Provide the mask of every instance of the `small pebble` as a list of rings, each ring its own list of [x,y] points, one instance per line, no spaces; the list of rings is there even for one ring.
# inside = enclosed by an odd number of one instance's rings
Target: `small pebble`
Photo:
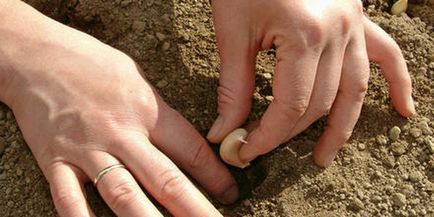
[[[405,195],[404,195],[400,193],[396,193],[392,196],[392,200],[396,206],[401,207],[405,206],[407,202],[406,199]]]
[[[272,79],[272,75],[269,73],[264,73],[263,76],[265,79]]]
[[[378,144],[382,145],[386,145],[388,143],[387,139],[388,138],[383,135],[378,135],[376,139]]]
[[[427,146],[427,147],[431,154],[434,154],[434,138],[430,136],[427,136],[425,139],[425,143]],[[1,147],[0,148],[0,155],[1,153]],[[0,145],[1,146],[1,143]]]
[[[356,198],[350,203],[350,207],[349,208],[355,211],[358,211],[364,209],[364,205],[362,201],[360,199]]]
[[[406,149],[406,145],[402,143],[398,142],[393,142],[395,143],[392,143],[391,147],[391,151],[392,151],[394,155],[399,156],[405,153]]]
[[[415,138],[417,138],[421,136],[422,134],[422,130],[418,128],[411,128],[410,131],[410,135]]]
[[[414,172],[410,173],[409,177],[410,181],[414,182],[418,182],[423,179],[423,177],[422,173],[421,173],[418,171],[412,171]]]
[[[0,174],[0,181],[3,180],[5,180],[7,176],[5,175],[7,174],[4,173]]]
[[[132,2],[132,0],[125,0],[121,2],[121,7],[125,7],[131,4]]]
[[[397,141],[401,132],[401,130],[398,126],[394,126],[394,127],[390,129],[389,134],[389,138],[393,141]]]
[[[377,203],[381,201],[382,199],[380,196],[376,195],[377,196],[373,196],[371,199],[372,202]]]
[[[380,171],[376,170],[374,174],[374,177],[378,179],[384,178],[383,177],[383,175]]]
[[[422,132],[425,135],[432,135],[433,133],[428,124],[426,121],[422,121],[418,123],[417,126]]]
[[[134,21],[132,25],[132,29],[136,32],[142,32],[144,31],[146,27],[146,23],[141,21],[136,21],[138,20]]]
[[[156,85],[158,88],[162,88],[167,86],[168,84],[168,82],[167,81],[163,79],[164,80],[160,80]]]
[[[384,155],[381,160],[382,160],[382,161],[386,166],[390,167],[394,167],[396,163],[395,160],[395,159],[393,155]]]
[[[366,149],[366,145],[363,143],[358,143],[358,145],[357,146],[360,151],[362,151]]]
[[[165,40],[167,36],[162,33],[158,32],[156,34],[156,38],[160,41],[164,41]]]
[[[433,183],[429,181],[428,180],[425,184],[425,188],[427,192],[434,192],[434,183]]]
[[[23,171],[21,169],[17,169],[16,173],[18,176],[22,176],[23,175]]]
[[[265,98],[268,102],[272,102],[274,99],[274,97],[270,95],[266,95],[268,96],[265,96]]]
[[[401,193],[402,193],[407,196],[411,196],[412,195],[414,191],[414,187],[412,185],[408,184],[405,184],[401,186]]]
[[[244,206],[248,207],[252,204],[251,203],[249,199],[247,199],[242,202]]]
[[[162,46],[162,50],[165,51],[169,50],[170,46],[171,46],[169,42],[164,42]]]
[[[13,207],[14,206],[14,202],[12,201],[8,201],[7,204],[8,207]]]
[[[417,216],[417,214],[415,210],[414,209],[410,209],[408,212],[410,216]]]

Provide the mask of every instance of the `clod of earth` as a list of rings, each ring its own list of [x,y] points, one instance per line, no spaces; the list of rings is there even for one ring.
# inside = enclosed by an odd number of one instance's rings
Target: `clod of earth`
[[[220,149],[220,155],[223,160],[224,161],[229,164],[240,168],[244,168],[250,165],[249,163],[242,163],[239,157],[239,154],[241,146],[246,143],[245,138],[246,138],[248,133],[245,129],[240,128],[235,130],[225,137],[225,138],[221,144]]]

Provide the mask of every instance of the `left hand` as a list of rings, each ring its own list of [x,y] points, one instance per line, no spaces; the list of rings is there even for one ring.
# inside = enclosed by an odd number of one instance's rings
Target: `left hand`
[[[218,108],[219,116],[207,136],[211,142],[218,143],[230,132],[241,125],[246,119],[250,111],[252,96],[254,89],[256,56],[259,51],[275,46],[277,63],[273,80],[273,93],[274,99],[261,119],[258,127],[251,132],[247,139],[248,143],[242,146],[240,154],[241,161],[248,162],[260,155],[266,153],[295,136],[321,117],[329,113],[328,126],[318,142],[313,153],[315,162],[320,166],[327,167],[332,163],[338,151],[349,138],[358,119],[368,85],[369,73],[369,58],[379,64],[389,84],[393,104],[400,114],[407,117],[415,113],[414,103],[411,96],[412,88],[405,61],[397,44],[380,28],[365,17],[360,0],[311,0],[299,1],[277,0],[242,0],[230,1],[214,0],[212,4],[217,40],[221,61],[220,85],[218,89]]]

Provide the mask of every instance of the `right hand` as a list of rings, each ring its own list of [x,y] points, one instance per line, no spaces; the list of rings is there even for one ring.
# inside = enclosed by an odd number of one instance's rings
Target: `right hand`
[[[369,63],[368,58],[380,64],[382,71],[390,85],[390,92],[393,104],[401,115],[408,117],[415,113],[411,83],[404,58],[396,42],[385,32],[363,15],[363,10],[360,0],[238,0],[234,1],[216,0],[212,2],[214,23],[221,62],[221,67],[218,102],[219,116],[214,123],[208,135],[209,142],[217,143],[246,120],[250,112],[252,97],[255,86],[255,68],[257,52],[276,46],[276,64],[272,88],[274,99],[270,104],[256,127],[249,135],[246,143],[240,148],[240,157],[244,164],[261,155],[267,153],[297,135],[322,116],[328,114],[328,124],[313,151],[314,160],[319,166],[327,167],[332,163],[338,151],[350,137],[359,117],[368,85],[369,73]]]
[[[208,146],[206,141],[187,120],[167,105],[152,87],[141,75],[139,66],[127,55],[83,33],[60,24],[46,17],[19,1],[11,1],[5,5],[11,10],[0,22],[9,22],[14,24],[0,42],[0,47],[10,47],[0,52],[0,59],[11,61],[0,63],[1,73],[13,75],[2,98],[13,111],[24,137],[49,183],[53,199],[60,216],[71,217],[95,216],[88,204],[83,189],[84,183],[95,178],[97,173],[108,166],[121,162],[127,168],[112,170],[101,179],[97,187],[102,197],[118,216],[132,217],[137,216],[162,216],[141,189],[140,185],[175,216],[222,216],[178,168],[175,163],[190,174],[210,193],[224,203],[232,203],[238,198],[238,191],[234,179]]]

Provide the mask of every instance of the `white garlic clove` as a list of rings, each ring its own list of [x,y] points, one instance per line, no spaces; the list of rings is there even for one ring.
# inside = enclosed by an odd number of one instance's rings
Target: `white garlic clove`
[[[391,13],[394,15],[398,15],[405,12],[407,10],[408,4],[408,0],[400,0],[396,1],[392,6],[391,9]]]
[[[225,138],[221,144],[220,149],[220,155],[223,160],[224,161],[229,164],[240,168],[244,168],[250,165],[249,163],[242,163],[239,157],[239,155],[240,149],[243,143],[244,143],[248,133],[246,129],[238,128],[225,137]]]

